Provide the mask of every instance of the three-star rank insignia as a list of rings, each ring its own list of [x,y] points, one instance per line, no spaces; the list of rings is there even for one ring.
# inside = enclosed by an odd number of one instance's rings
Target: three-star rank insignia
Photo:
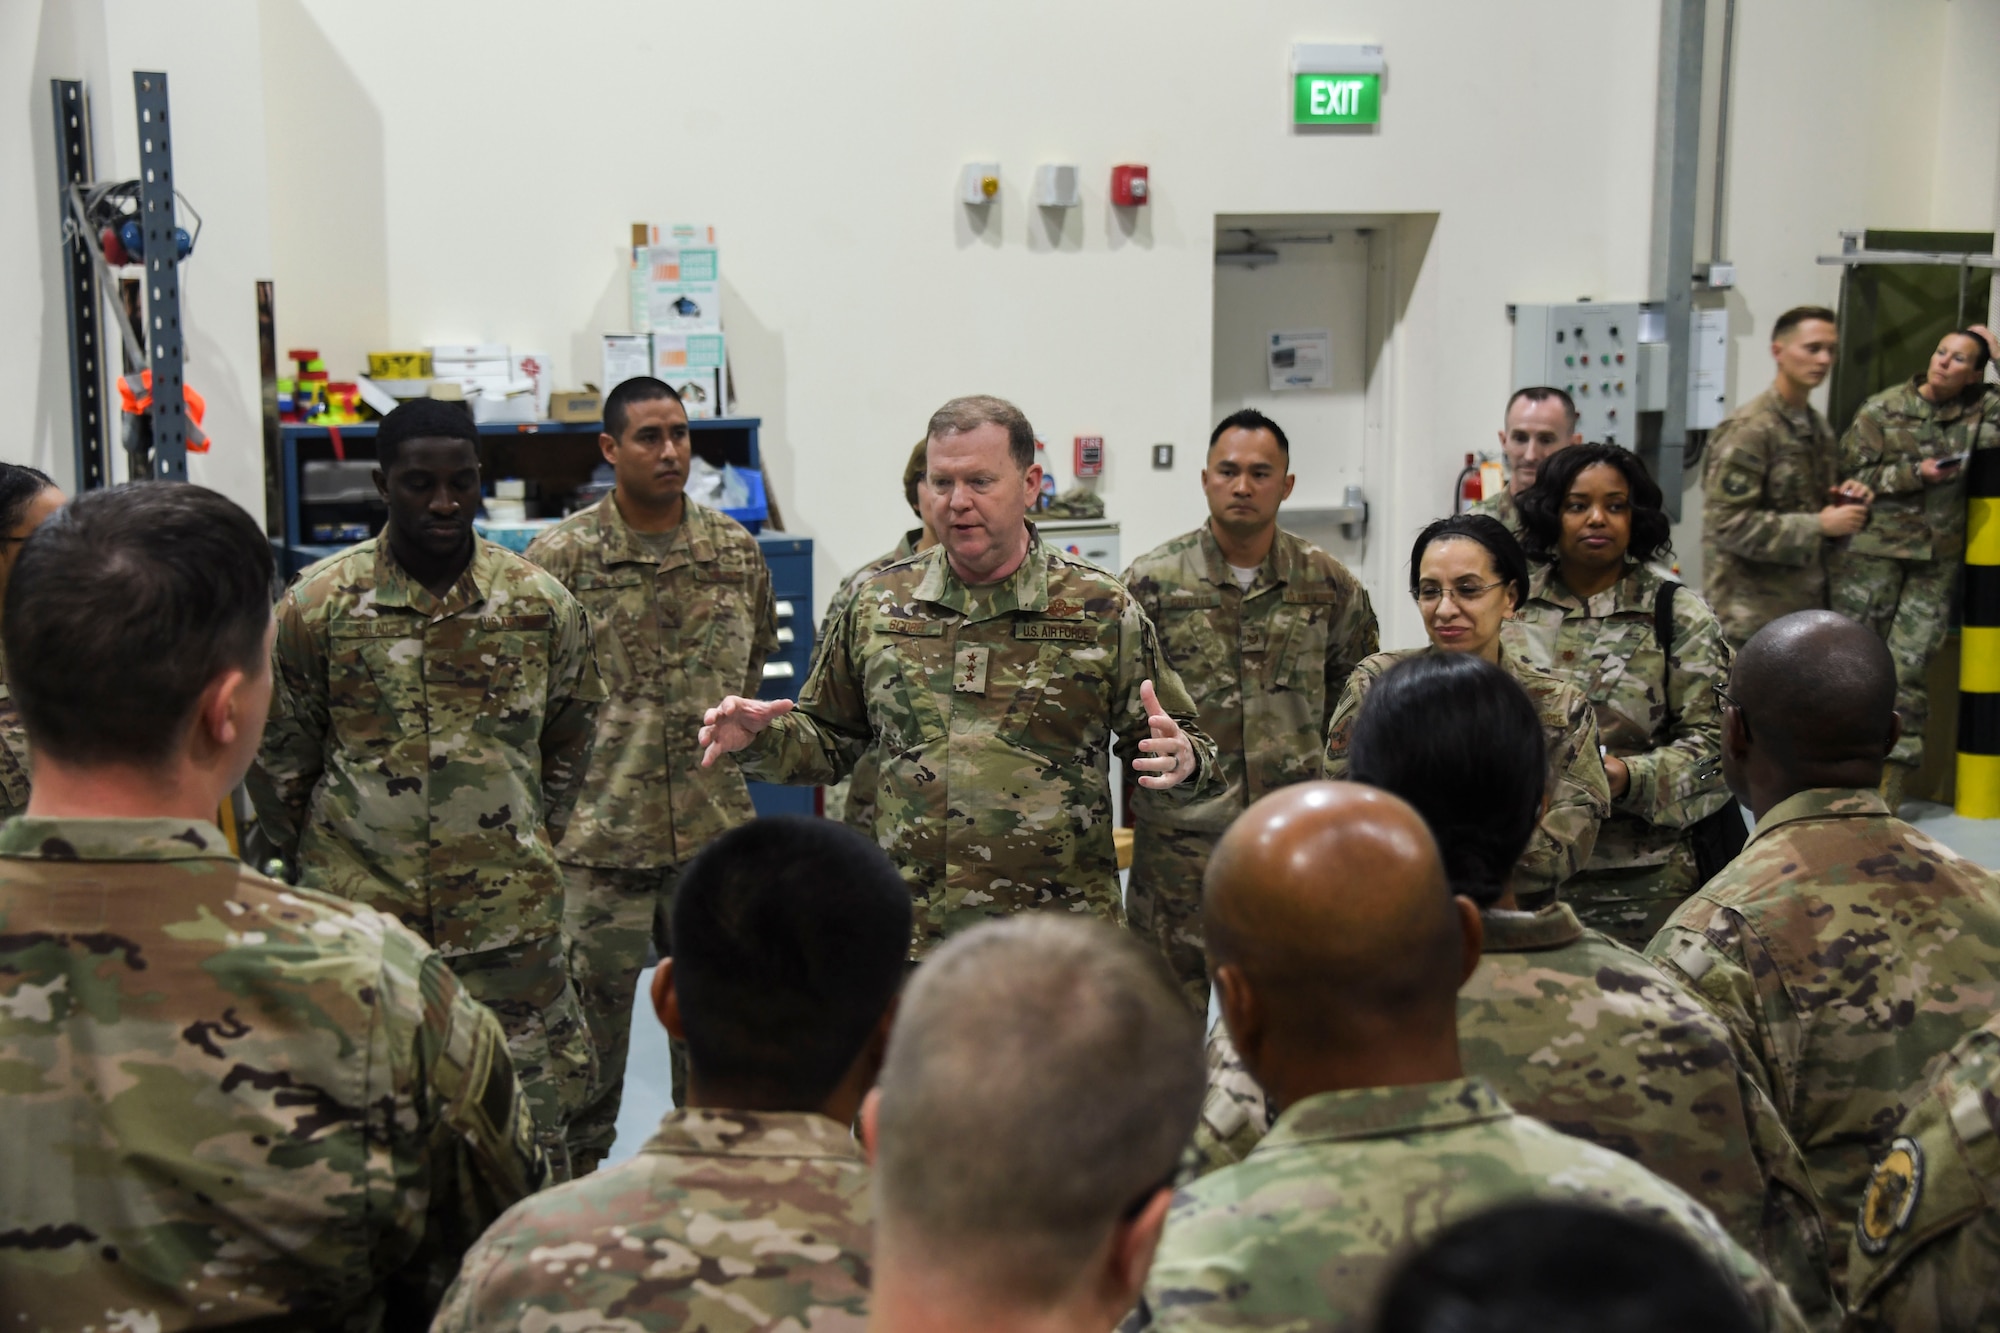
[[[1893,1140],[1888,1149],[1872,1170],[1857,1214],[1857,1240],[1862,1250],[1869,1255],[1878,1255],[1887,1249],[1893,1237],[1908,1225],[1921,1196],[1924,1166],[1922,1150],[1913,1139],[1899,1136]]]
[[[958,649],[953,660],[953,687],[955,691],[982,695],[986,693],[990,649],[983,645],[968,645]]]

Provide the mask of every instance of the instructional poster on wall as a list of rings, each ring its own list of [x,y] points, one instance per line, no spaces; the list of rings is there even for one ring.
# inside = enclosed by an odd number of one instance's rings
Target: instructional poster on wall
[[[1332,389],[1331,334],[1326,328],[1275,332],[1270,334],[1267,352],[1270,390]]]

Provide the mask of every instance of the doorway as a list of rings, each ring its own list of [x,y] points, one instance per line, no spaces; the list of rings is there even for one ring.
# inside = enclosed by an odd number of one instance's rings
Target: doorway
[[[1393,218],[1328,214],[1218,214],[1213,312],[1211,422],[1247,407],[1263,412],[1283,427],[1290,441],[1295,490],[1279,515],[1282,526],[1323,547],[1351,568],[1380,603],[1379,571],[1370,570],[1369,526],[1339,521],[1351,499],[1368,501],[1376,519],[1387,518],[1387,478],[1378,467],[1371,481],[1370,458],[1386,440],[1386,353],[1393,322]]]

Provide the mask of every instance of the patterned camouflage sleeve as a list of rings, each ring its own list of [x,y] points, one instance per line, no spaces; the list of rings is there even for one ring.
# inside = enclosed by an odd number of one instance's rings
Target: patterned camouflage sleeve
[[[818,666],[837,627],[847,614],[859,589],[866,581],[863,568],[848,577],[834,592],[819,626],[808,671],[809,676]]]
[[[1870,398],[1860,409],[1840,445],[1840,476],[1860,481],[1878,495],[1915,493],[1926,487],[1918,471],[1919,456],[1914,452],[1894,449],[1885,432],[1879,398]]]
[[[743,774],[750,779],[797,785],[831,784],[846,776],[874,741],[852,643],[857,612],[851,599],[823,637],[794,710],[776,719],[734,756]]]
[[[256,815],[259,841],[291,866],[294,862],[311,795],[324,766],[324,744],[330,725],[326,681],[326,653],[298,601],[296,587],[285,594],[276,608],[277,631],[273,649],[273,690],[270,710],[257,761],[245,778]]]
[[[1325,753],[1323,759],[1323,776],[1328,779],[1345,780],[1347,773],[1347,757],[1349,740],[1366,694],[1376,678],[1389,664],[1385,656],[1380,662],[1366,659],[1350,673],[1331,712],[1327,725]]]
[[[1756,1232],[1758,1257],[1792,1296],[1810,1324],[1819,1328],[1837,1321],[1841,1302],[1831,1286],[1829,1243],[1803,1154],[1786,1128],[1776,1108],[1738,1057],[1736,1075],[1752,1151],[1767,1188]]]
[[[1201,795],[1212,795],[1221,775],[1214,742],[1199,728],[1196,710],[1181,678],[1162,650],[1154,623],[1137,600],[1128,596],[1121,619],[1119,639],[1119,665],[1112,722],[1118,737],[1116,752],[1130,774],[1132,762],[1148,755],[1137,746],[1152,735],[1141,693],[1142,683],[1152,681],[1159,704],[1182,729],[1191,743],[1196,770],[1162,795],[1174,800],[1189,800]]]
[[[1626,793],[1613,802],[1616,808],[1660,827],[1686,828],[1729,803],[1731,797],[1721,775],[1721,710],[1713,688],[1726,682],[1730,667],[1730,650],[1719,621],[1703,599],[1691,589],[1681,588],[1675,593],[1673,655],[1667,674],[1668,707],[1674,720],[1671,742],[1652,750],[1624,758],[1631,783]]]
[[[1782,513],[1766,507],[1764,499],[1770,460],[1770,445],[1767,434],[1771,427],[1755,423],[1730,427],[1713,441],[1705,475],[1704,521],[1706,538],[1721,549],[1746,559],[1804,567],[1821,558],[1822,537],[1816,512]]]
[[[1218,1022],[1207,1038],[1207,1089],[1193,1138],[1183,1154],[1177,1179],[1180,1185],[1243,1160],[1268,1132],[1274,1119],[1273,1109],[1263,1090],[1248,1071],[1222,1023]]]
[[[1675,978],[1724,1022],[1745,1072],[1785,1122],[1792,1114],[1790,1071],[1796,1069],[1801,1035],[1798,1017],[1784,985],[1782,971],[1752,932],[1746,931],[1735,913],[1698,895],[1687,900],[1647,946],[1646,956]]]
[[[1159,584],[1157,580],[1143,576],[1137,565],[1127,568],[1120,577],[1120,581],[1156,628],[1160,620],[1161,604],[1158,594]]]
[[[1348,680],[1360,662],[1379,652],[1379,622],[1366,589],[1355,579],[1344,613],[1329,627],[1325,670],[1324,713],[1321,720],[1323,732],[1330,727],[1335,709],[1344,692]]]
[[[560,843],[581,790],[595,742],[597,707],[610,697],[596,662],[592,628],[583,606],[566,591],[554,608],[556,619],[550,656],[549,694],[540,742],[542,763],[543,821],[552,842]]]
[[[398,1232],[417,1239],[391,1283],[389,1309],[396,1310],[400,1298],[428,1312],[436,1309],[469,1247],[509,1207],[548,1184],[549,1163],[534,1139],[532,1117],[515,1075],[498,1019],[464,991],[442,958],[399,924],[381,918],[386,931],[379,1001],[390,1024],[394,1086],[409,1096],[394,1120],[399,1140],[393,1154]]]
[[[1566,690],[1570,704],[1563,746],[1548,756],[1552,774],[1556,775],[1548,806],[1510,882],[1517,894],[1554,890],[1578,873],[1590,858],[1601,822],[1610,814],[1609,788],[1599,751],[1599,734],[1593,709],[1581,691]]]

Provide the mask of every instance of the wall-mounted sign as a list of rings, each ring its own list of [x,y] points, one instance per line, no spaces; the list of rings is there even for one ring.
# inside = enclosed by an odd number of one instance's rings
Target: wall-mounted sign
[[[1267,351],[1270,390],[1277,391],[1332,388],[1331,333],[1327,328],[1276,332],[1269,335]]]
[[[1302,73],[1294,76],[1294,123],[1302,125],[1345,124],[1374,124],[1379,122],[1379,74],[1342,74]]]
[[[1372,45],[1299,44],[1292,47],[1293,124],[1299,126],[1342,125],[1372,125],[1380,122],[1381,85],[1386,66],[1381,46]]]

